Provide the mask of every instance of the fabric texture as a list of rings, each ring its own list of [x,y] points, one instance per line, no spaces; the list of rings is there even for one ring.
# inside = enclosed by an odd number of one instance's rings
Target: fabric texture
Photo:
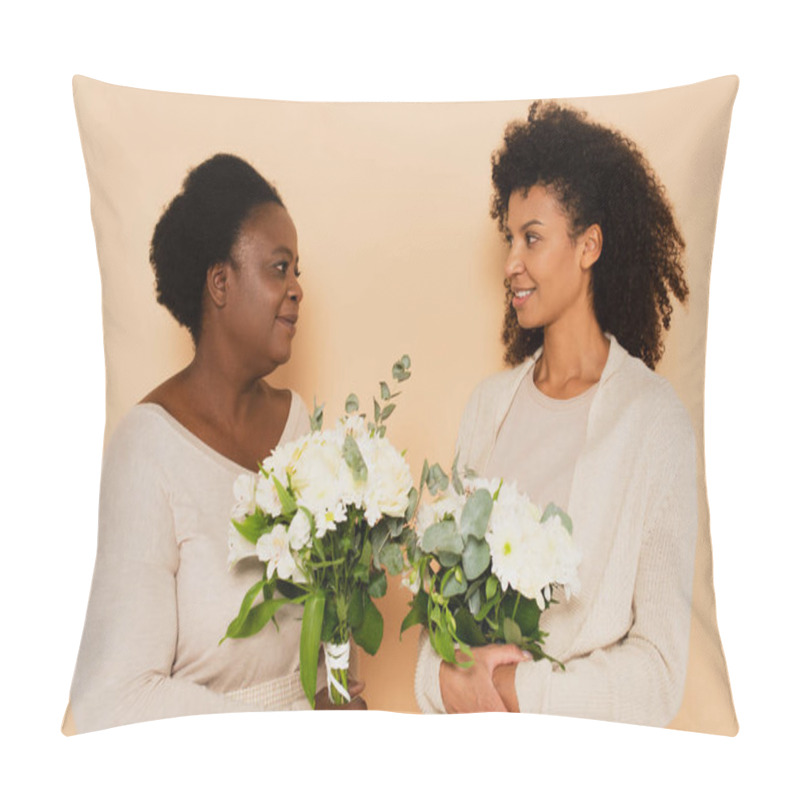
[[[652,725],[668,725],[681,705],[688,655],[694,557],[697,525],[696,448],[691,421],[668,381],[625,352],[611,336],[609,355],[590,409],[585,444],[577,460],[567,511],[573,519],[575,540],[583,555],[580,592],[568,601],[563,597],[543,615],[542,628],[549,633],[544,649],[565,664],[565,671],[545,660],[517,665],[516,688],[520,710]],[[483,475],[490,457],[496,465],[503,455],[494,452],[497,436],[520,384],[530,377],[538,353],[518,367],[485,380],[475,390],[464,413],[457,441],[461,462]],[[423,638],[416,677],[417,700],[423,712],[444,711],[438,679],[440,659]],[[547,455],[531,452],[531,460]]]
[[[279,630],[271,623],[255,636],[218,643],[238,611],[245,592],[262,577],[263,567],[256,559],[246,559],[227,569],[228,534],[235,478],[247,470],[208,447],[157,404],[136,405],[119,424],[104,453],[101,483],[97,558],[85,626],[71,691],[71,707],[78,733],[134,722],[184,715],[243,710],[309,708],[299,681],[299,641],[302,607],[287,605],[276,614]],[[310,429],[304,402],[294,392],[281,442],[299,438]]]

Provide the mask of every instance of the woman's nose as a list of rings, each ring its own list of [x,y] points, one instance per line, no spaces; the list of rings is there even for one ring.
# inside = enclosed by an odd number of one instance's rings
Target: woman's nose
[[[517,250],[512,246],[509,250],[507,258],[504,267],[504,272],[507,279],[510,279],[524,270],[524,265]]]
[[[299,303],[303,297],[303,291],[298,278],[293,272],[291,275],[291,283],[288,288],[288,292],[289,297]]]

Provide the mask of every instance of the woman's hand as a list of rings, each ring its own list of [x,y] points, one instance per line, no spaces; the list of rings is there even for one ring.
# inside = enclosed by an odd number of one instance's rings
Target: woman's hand
[[[503,712],[512,710],[504,700],[494,683],[495,670],[503,665],[515,665],[520,662],[531,658],[530,654],[514,645],[503,645],[494,644],[472,648],[474,664],[467,668],[442,662],[440,667],[439,678],[443,704],[447,713],[464,713],[482,711],[498,711]],[[456,658],[460,661],[469,661],[468,657],[459,651]]]
[[[335,705],[329,698],[327,687],[317,692],[315,696],[315,710],[367,710],[367,705],[365,700],[360,695],[363,691],[366,685],[361,681],[355,681],[349,682],[348,688],[351,698],[349,702],[343,705]]]

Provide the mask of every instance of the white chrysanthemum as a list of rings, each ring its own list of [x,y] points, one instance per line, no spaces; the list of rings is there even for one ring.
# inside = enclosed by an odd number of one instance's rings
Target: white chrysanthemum
[[[288,530],[290,545],[293,550],[297,551],[305,547],[310,542],[311,525],[307,514],[299,508],[289,526]]]
[[[463,484],[466,493],[470,494],[482,488],[488,490],[492,498],[500,487],[502,482],[500,478],[491,478],[475,477],[473,478],[464,479]],[[515,489],[515,485],[511,483],[512,491]]]
[[[329,531],[335,530],[337,524],[346,521],[347,517],[347,508],[343,502],[339,500],[332,509],[325,510],[315,515],[316,537],[321,538]]]
[[[254,512],[256,503],[255,496],[255,489],[256,479],[254,475],[246,474],[241,474],[236,479],[233,486],[233,491],[235,502],[231,516],[238,521],[243,521],[246,516]]]
[[[293,466],[292,484],[298,504],[307,507],[315,517],[320,514],[333,509],[349,488],[352,492],[352,477],[339,448],[329,435],[318,432],[314,432]]]
[[[567,600],[574,593],[580,592],[580,583],[578,570],[581,560],[581,554],[570,533],[564,526],[559,516],[555,515],[541,524],[543,537],[547,540],[547,548],[552,557],[553,565],[554,582],[563,586]]]
[[[409,467],[405,460],[386,439],[379,437],[364,439],[359,445],[367,468],[367,480],[364,495],[365,518],[369,525],[375,525],[383,515],[402,518],[408,506],[408,494],[414,484]]]
[[[240,534],[231,523],[228,529],[228,565],[229,567],[241,559],[256,555],[256,546]]]
[[[282,525],[276,525],[271,532],[261,536],[256,544],[256,554],[261,561],[265,562],[266,566],[267,578],[271,578],[276,571],[279,579],[297,581],[302,580],[302,574],[295,561],[291,550],[289,533],[286,527]]]
[[[486,538],[492,555],[492,569],[499,579],[504,590],[509,586],[530,599],[535,599],[541,608],[550,600],[551,584],[564,584],[568,596],[570,591],[577,591],[578,583],[577,568],[580,558],[571,536],[557,515],[541,523],[539,509],[512,485],[503,487],[493,509]]]

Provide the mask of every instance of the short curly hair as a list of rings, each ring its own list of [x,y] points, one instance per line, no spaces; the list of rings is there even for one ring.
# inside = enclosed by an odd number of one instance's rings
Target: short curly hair
[[[227,259],[243,223],[254,208],[267,202],[285,207],[276,189],[248,163],[235,155],[218,153],[190,171],[184,181],[180,193],[174,197],[156,224],[150,246],[149,259],[155,273],[157,301],[168,309],[177,322],[188,329],[196,345],[202,322],[202,299],[208,268]]]
[[[670,326],[672,308],[670,293],[682,303],[689,296],[683,268],[684,241],[676,224],[665,190],[637,146],[621,133],[588,120],[585,113],[554,102],[535,102],[530,106],[527,121],[510,123],[505,132],[503,144],[492,156],[492,180],[494,191],[490,213],[505,235],[510,194],[539,185],[552,190],[570,220],[570,232],[574,238],[596,222],[603,233],[602,253],[591,271],[591,289],[594,312],[603,331],[611,333],[626,350],[653,369],[663,354],[662,331]],[[534,353],[543,342],[543,328],[521,329],[511,303],[511,292],[507,285],[506,308],[502,334],[506,364],[515,365]]]

